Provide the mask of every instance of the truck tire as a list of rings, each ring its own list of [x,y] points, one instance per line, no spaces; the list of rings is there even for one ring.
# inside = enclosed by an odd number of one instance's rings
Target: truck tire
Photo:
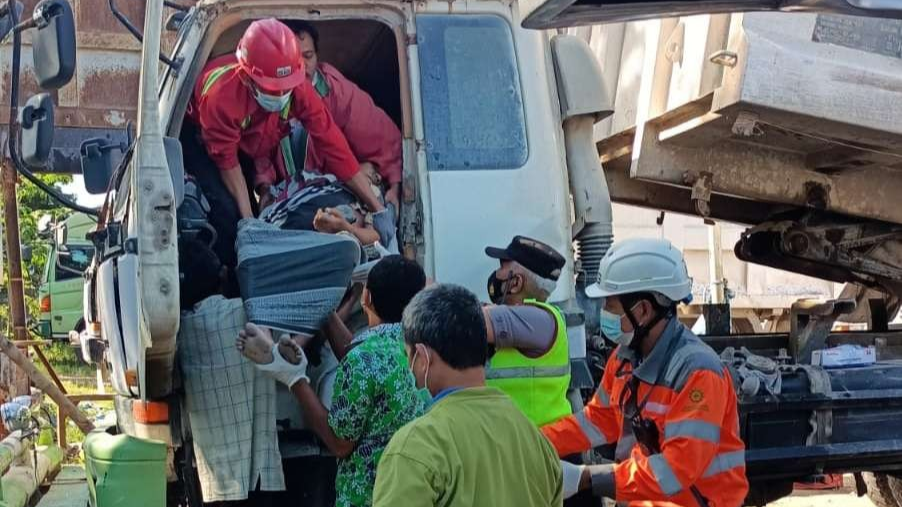
[[[902,507],[898,499],[898,494],[902,494],[902,479],[890,476],[884,473],[878,473],[864,472],[863,477],[867,486],[869,499],[878,507]]]

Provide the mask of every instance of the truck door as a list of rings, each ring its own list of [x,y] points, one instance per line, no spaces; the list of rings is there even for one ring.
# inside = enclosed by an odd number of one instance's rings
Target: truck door
[[[71,244],[55,251],[55,265],[50,268],[54,270],[54,275],[50,284],[52,334],[57,338],[68,337],[68,331],[75,330],[83,314],[82,309],[82,302],[84,279],[84,272],[90,264],[94,251],[93,246]]]
[[[462,284],[487,301],[486,278],[498,265],[483,254],[487,245],[506,245],[516,233],[545,241],[570,257],[569,216],[566,181],[553,112],[549,102],[544,54],[539,35],[520,30],[514,31],[504,16],[487,14],[421,14],[416,17],[420,97],[422,112],[427,189],[424,198],[425,228],[427,240],[427,266],[438,281]],[[555,297],[570,298],[570,287],[561,287]]]

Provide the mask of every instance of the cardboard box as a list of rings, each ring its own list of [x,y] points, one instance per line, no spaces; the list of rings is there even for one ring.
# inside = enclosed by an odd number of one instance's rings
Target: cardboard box
[[[814,351],[812,355],[812,364],[822,366],[828,368],[862,366],[868,365],[876,363],[876,350],[874,346],[869,346],[865,347],[854,345],[843,345],[841,346],[822,350]]]

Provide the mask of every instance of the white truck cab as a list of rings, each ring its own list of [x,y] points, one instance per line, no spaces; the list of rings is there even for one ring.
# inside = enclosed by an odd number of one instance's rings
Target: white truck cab
[[[597,310],[582,311],[579,284],[594,280],[598,262],[611,242],[611,208],[592,136],[593,125],[609,111],[599,67],[587,44],[576,38],[523,29],[518,2],[483,0],[462,2],[330,1],[311,3],[241,0],[203,0],[179,21],[177,42],[171,57],[177,68],[158,65],[155,48],[160,36],[160,7],[148,5],[137,140],[112,178],[110,193],[93,241],[100,247],[90,271],[86,293],[89,321],[98,323],[107,347],[120,431],[136,436],[163,439],[178,448],[181,438],[174,422],[135,420],[132,409],[137,402],[178,403],[175,361],[179,313],[176,212],[184,195],[187,151],[203,149],[192,136],[180,136],[195,85],[209,59],[234,52],[240,36],[253,20],[268,17],[310,20],[320,31],[319,59],[333,65],[371,95],[401,128],[403,148],[403,175],[399,235],[402,253],[420,262],[428,276],[438,281],[462,284],[487,301],[486,280],[497,264],[483,253],[487,245],[505,245],[518,233],[549,243],[568,260],[552,299],[564,309],[571,333],[574,387],[588,389],[594,386],[586,361],[586,316],[597,316]]]

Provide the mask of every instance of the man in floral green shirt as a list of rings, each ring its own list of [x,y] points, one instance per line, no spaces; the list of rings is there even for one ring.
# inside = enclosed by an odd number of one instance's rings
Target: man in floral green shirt
[[[423,413],[425,409],[424,397],[417,389],[406,358],[400,323],[402,313],[408,303],[425,285],[425,274],[418,264],[395,254],[382,259],[371,270],[361,297],[361,303],[368,320],[369,328],[354,339],[338,314],[333,313],[322,328],[341,363],[336,376],[331,409],[327,411],[310,385],[305,373],[307,361],[299,347],[286,352],[285,343],[273,345],[267,333],[254,326],[243,334],[244,348],[253,347],[253,341],[268,340],[273,353],[259,366],[265,369],[285,369],[275,373],[276,378],[286,383],[302,407],[305,421],[339,460],[336,481],[336,507],[368,507],[372,505],[372,495],[378,461],[391,438],[397,430]]]
[[[357,443],[352,453],[340,460],[336,482],[337,506],[370,506],[372,502],[372,491],[376,475],[376,466],[390,439],[399,428],[423,413],[423,403],[418,394],[404,354],[400,323],[395,322],[376,326],[363,334],[356,345],[342,362],[337,373],[331,409],[328,419],[329,425],[338,438]]]

